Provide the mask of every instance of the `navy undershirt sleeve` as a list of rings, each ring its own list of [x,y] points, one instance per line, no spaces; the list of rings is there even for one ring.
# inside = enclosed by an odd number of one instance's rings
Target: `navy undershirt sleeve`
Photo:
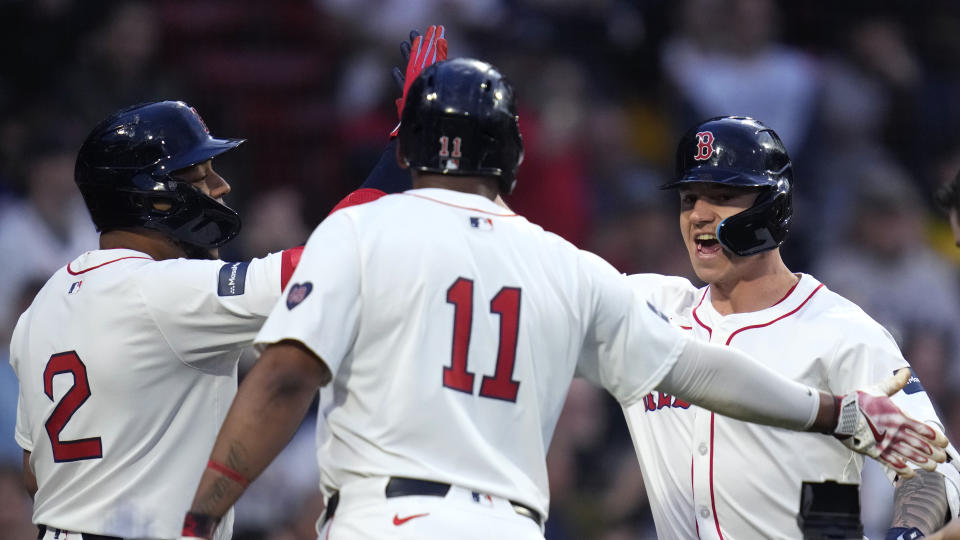
[[[398,193],[408,190],[412,188],[412,182],[409,170],[401,168],[397,162],[396,153],[397,139],[393,139],[388,143],[377,164],[360,187],[379,190],[387,194]]]

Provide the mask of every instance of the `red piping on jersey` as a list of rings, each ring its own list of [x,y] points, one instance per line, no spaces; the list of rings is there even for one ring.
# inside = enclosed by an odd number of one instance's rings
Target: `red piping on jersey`
[[[745,330],[759,328],[768,326],[793,314],[800,310],[824,285],[820,283],[801,304],[791,311],[773,320],[766,323],[747,326],[739,329],[731,333],[725,345],[729,345],[734,336]]]
[[[714,476],[713,472],[714,466],[714,425],[715,413],[711,412],[710,431],[711,438],[710,449],[710,465],[709,469],[710,479],[710,484],[711,504],[715,523],[717,532],[721,540],[724,538],[719,524],[719,517],[716,508],[716,499],[714,493]]]
[[[496,216],[501,217],[517,217],[519,216],[515,213],[502,214],[465,206],[458,205],[420,195],[411,193],[402,193],[399,195],[404,195],[411,196],[449,206],[473,211]]]
[[[702,327],[707,330],[710,338],[712,338],[712,328],[709,327],[702,322],[697,315],[697,310],[703,302],[706,296],[708,289],[705,289],[700,301],[697,305],[692,311],[693,316],[697,323]]]
[[[774,306],[779,304],[785,300],[791,295],[798,285],[800,281],[800,279],[798,279],[798,280],[787,292],[783,297],[774,304]]]
[[[96,266],[75,272],[70,267],[70,262],[67,266],[67,270],[70,275],[78,275],[101,267],[111,263],[126,259],[144,259],[153,260],[153,257],[133,256],[127,256],[105,262]]]
[[[765,327],[770,325],[798,312],[824,285],[821,283],[793,310],[766,323],[747,326],[739,329],[731,333],[725,344],[729,345],[735,335],[745,330]],[[714,425],[715,413],[711,413],[711,418],[710,433],[711,437],[710,464],[710,483],[711,503],[713,510],[716,527],[721,539],[723,538],[720,528],[719,521],[719,517],[716,511],[716,504],[714,492],[713,465],[714,467]],[[797,285],[796,283],[779,302],[773,305],[779,304],[788,297],[793,292]]]

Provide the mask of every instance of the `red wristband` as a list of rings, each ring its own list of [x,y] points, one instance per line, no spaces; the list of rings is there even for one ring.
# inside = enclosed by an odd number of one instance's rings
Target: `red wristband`
[[[247,487],[249,485],[249,481],[245,477],[235,470],[228,467],[211,459],[208,462],[207,467],[216,471],[226,476],[243,487]]]

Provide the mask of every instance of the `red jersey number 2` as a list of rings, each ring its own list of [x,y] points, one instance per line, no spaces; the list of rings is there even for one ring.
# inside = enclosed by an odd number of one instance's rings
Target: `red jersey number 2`
[[[66,441],[60,440],[60,434],[73,415],[91,395],[85,366],[75,351],[69,351],[52,355],[44,371],[44,393],[52,400],[54,399],[53,390],[53,380],[56,375],[68,373],[73,374],[73,384],[60,400],[45,423],[45,427],[50,440],[55,462],[67,462],[102,458],[102,446],[100,437],[96,437]]]
[[[498,314],[500,319],[498,351],[495,370],[493,376],[485,375],[481,382],[479,395],[484,397],[515,402],[520,382],[513,379],[513,375],[518,337],[521,293],[521,288],[503,287],[493,298],[490,303],[490,312]],[[466,393],[473,394],[474,374],[467,369],[467,357],[472,330],[473,302],[473,280],[460,277],[447,289],[447,302],[454,305],[454,316],[451,363],[443,368],[443,383],[446,387]]]

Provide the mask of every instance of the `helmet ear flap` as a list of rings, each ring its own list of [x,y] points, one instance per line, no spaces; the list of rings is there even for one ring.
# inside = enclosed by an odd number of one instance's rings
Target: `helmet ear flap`
[[[778,188],[766,188],[752,207],[723,220],[717,228],[717,238],[723,247],[740,256],[749,256],[773,249],[781,245],[788,233],[792,217],[791,204],[792,195],[785,183]]]

